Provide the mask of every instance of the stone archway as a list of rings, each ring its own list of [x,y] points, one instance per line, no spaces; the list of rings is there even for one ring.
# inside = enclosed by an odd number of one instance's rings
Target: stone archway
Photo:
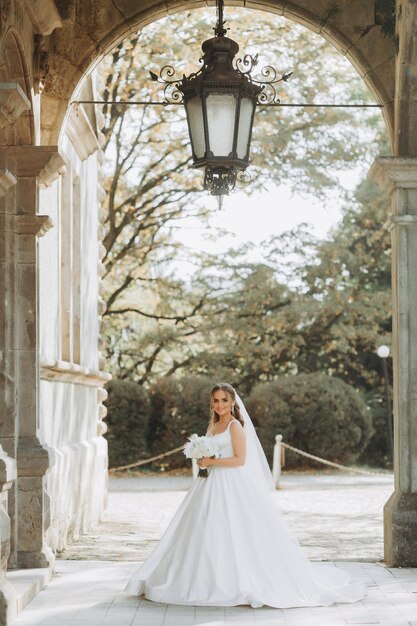
[[[0,123],[0,185],[3,253],[1,259],[0,278],[4,286],[0,309],[1,349],[7,358],[2,372],[0,404],[7,419],[0,428],[1,440],[7,453],[1,460],[3,471],[0,485],[4,496],[14,481],[13,459],[18,459],[22,487],[21,502],[31,514],[29,521],[23,517],[11,540],[17,542],[14,558],[23,566],[44,565],[53,561],[45,538],[49,536],[48,500],[44,488],[44,475],[53,462],[41,442],[39,399],[39,271],[38,240],[52,225],[49,215],[42,215],[60,195],[58,178],[66,163],[56,148],[68,126],[68,103],[81,88],[85,77],[103,55],[128,34],[170,13],[215,4],[212,0],[85,0],[10,0],[2,4],[0,16]],[[298,22],[322,35],[350,60],[384,108],[385,119],[391,136],[394,156],[378,160],[372,172],[387,187],[392,198],[390,225],[393,235],[394,364],[396,452],[396,490],[386,509],[386,560],[391,565],[417,565],[417,367],[417,305],[417,228],[417,53],[413,41],[417,20],[417,8],[413,0],[397,0],[397,34],[380,0],[341,0],[337,5],[331,0],[231,0],[229,5],[266,10]],[[45,365],[44,379],[89,386],[100,387],[104,379],[95,369],[98,356],[87,373],[80,364],[71,364],[55,356],[54,366]],[[88,149],[82,142],[72,146],[83,164],[98,147],[95,142],[94,119],[86,117],[83,122],[90,141]],[[2,565],[0,591],[11,537],[1,534]],[[16,503],[3,497],[2,518],[7,519]],[[88,298],[98,298],[99,285],[95,282]],[[89,471],[94,471],[93,454],[87,453]],[[76,165],[74,181],[87,166]],[[96,302],[87,314],[97,316]],[[92,233],[97,227],[93,219],[89,225]],[[76,142],[77,129],[73,124],[73,138]],[[91,400],[92,413],[98,406]],[[103,400],[103,394],[99,389],[98,400]]]
[[[372,170],[372,176],[386,188],[391,198],[391,216],[389,226],[392,232],[393,248],[394,390],[396,491],[385,508],[385,559],[389,565],[415,565],[417,561],[417,487],[416,468],[417,442],[414,425],[417,420],[417,375],[412,364],[417,361],[417,354],[414,355],[413,338],[417,330],[417,323],[413,296],[417,288],[412,268],[417,265],[417,238],[415,226],[417,222],[417,161],[417,103],[415,99],[417,55],[412,43],[413,29],[417,19],[417,9],[410,0],[399,0],[390,7],[379,2],[341,2],[337,5],[319,0],[260,0],[253,2],[234,0],[230,4],[269,11],[296,21],[322,35],[350,60],[383,108],[384,116],[391,139],[394,157],[379,159]],[[76,89],[83,74],[128,33],[172,12],[203,6],[208,3],[180,1],[169,4],[155,0],[138,9],[135,2],[90,4],[75,15],[68,32],[54,33],[50,51],[56,68],[63,64],[72,70],[71,79],[57,101],[52,84],[44,96],[54,105],[55,122],[48,129],[50,139],[56,137],[65,111],[65,104]],[[76,59],[62,53],[69,50],[65,40],[77,31],[81,36],[81,52]],[[394,8],[398,22],[394,30]]]
[[[151,0],[138,6],[136,1],[115,2],[90,0],[86,2],[75,0],[63,15],[63,29],[55,30],[48,43],[48,71],[45,77],[44,104],[41,123],[43,143],[55,144],[60,134],[68,103],[79,90],[84,76],[102,57],[131,32],[136,31],[154,21],[173,13],[216,4],[205,0],[178,0],[174,2]],[[337,6],[330,0],[292,0],[258,0],[252,3],[245,0],[231,0],[230,5],[267,11],[299,23],[321,35],[352,63],[379,103],[384,105],[383,114],[392,140],[394,132],[395,52],[394,24],[390,23],[391,33],[388,37],[382,26],[388,19],[377,0],[364,3],[359,0],[339,2]],[[76,41],[76,48],[71,44]]]

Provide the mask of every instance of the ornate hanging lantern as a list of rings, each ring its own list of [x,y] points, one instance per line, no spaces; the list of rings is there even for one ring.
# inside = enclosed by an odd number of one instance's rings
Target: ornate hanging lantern
[[[152,79],[165,84],[165,97],[167,102],[182,102],[185,107],[191,143],[194,168],[204,168],[204,187],[217,197],[221,207],[223,195],[228,195],[235,186],[238,174],[246,169],[249,164],[250,146],[255,109],[258,103],[279,103],[274,86],[275,83],[288,79],[291,74],[286,74],[277,79],[277,72],[269,66],[262,70],[262,80],[255,80],[250,73],[257,63],[257,56],[253,58],[249,55],[235,61],[239,48],[238,44],[227,36],[223,16],[223,0],[217,0],[217,23],[214,29],[216,35],[202,44],[202,66],[199,71],[179,80],[172,79],[176,71],[169,65],[161,69],[159,76],[151,72]]]

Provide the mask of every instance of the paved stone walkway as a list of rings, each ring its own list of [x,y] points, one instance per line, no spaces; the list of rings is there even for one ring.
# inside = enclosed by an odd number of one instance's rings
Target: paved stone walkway
[[[129,577],[138,565],[132,562],[78,561],[58,561],[57,574],[47,588],[34,599],[16,620],[12,626],[231,626],[333,626],[360,625],[401,626],[417,626],[417,570],[388,570],[379,564],[347,563],[341,565],[350,569],[354,578],[364,581],[368,586],[368,595],[365,600],[351,605],[342,604],[328,607],[279,610],[265,607],[254,609],[246,606],[226,608],[188,607],[158,604],[126,595],[123,590]]]
[[[341,474],[321,474],[285,474],[275,497],[284,516],[293,532],[304,547],[309,557],[314,560],[365,561],[380,561],[383,557],[383,532],[382,509],[393,489],[392,475],[376,476],[356,476]],[[62,558],[141,561],[145,559],[163,532],[192,482],[190,476],[170,477],[158,476],[156,477],[118,478],[110,480],[109,505],[105,522],[88,535],[83,537],[63,553]]]
[[[351,624],[377,624],[383,626],[417,626],[417,569],[388,569],[378,562],[382,557],[382,507],[392,490],[392,476],[366,477],[321,474],[317,475],[285,475],[276,497],[287,520],[309,556],[315,560],[326,559],[351,570],[353,578],[364,581],[368,587],[368,597],[361,602],[351,605],[338,605],[331,607],[280,610],[263,607],[255,610],[249,607],[213,608],[186,607],[160,604],[125,595],[123,590],[130,575],[150,551],[168,523],[191,482],[189,477],[172,477],[113,479],[110,484],[109,507],[106,520],[95,532],[83,537],[63,554],[64,559],[57,561],[57,574],[48,587],[35,598],[14,622],[14,626],[226,626],[233,624],[240,626],[335,626]]]

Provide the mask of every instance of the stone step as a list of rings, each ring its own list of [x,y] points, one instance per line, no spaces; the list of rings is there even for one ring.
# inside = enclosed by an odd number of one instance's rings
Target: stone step
[[[53,571],[52,568],[36,568],[32,569],[26,569],[12,570],[7,572],[7,581],[11,583],[15,589],[17,594],[16,603],[17,605],[14,614],[18,614],[27,606],[29,602],[37,596],[40,592],[50,581],[53,575]]]

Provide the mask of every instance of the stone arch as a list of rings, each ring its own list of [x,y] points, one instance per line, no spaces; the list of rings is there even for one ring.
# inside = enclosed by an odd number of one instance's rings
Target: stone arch
[[[417,48],[414,44],[417,6],[414,0],[237,0],[226,0],[226,5],[268,11],[295,21],[321,35],[349,59],[384,109],[384,115],[394,146],[395,157],[378,158],[372,173],[388,191],[391,197],[391,214],[387,224],[393,236],[393,335],[396,474],[395,492],[385,507],[385,539],[386,561],[388,565],[415,566],[417,562],[417,456],[416,421],[417,375],[416,371],[417,287],[417,134],[416,94],[417,90]],[[37,93],[39,77],[45,85],[42,95],[33,97],[36,125],[27,122],[33,118],[27,111],[20,123],[7,138],[0,129],[0,143],[36,143],[35,130],[43,146],[15,146],[0,154],[12,170],[4,170],[0,195],[10,188],[8,202],[11,207],[10,231],[2,230],[14,242],[14,236],[25,237],[26,246],[20,245],[24,268],[32,280],[27,280],[29,291],[16,300],[4,293],[5,312],[17,303],[9,319],[16,317],[17,328],[27,327],[28,302],[36,304],[37,245],[33,242],[52,225],[47,216],[38,214],[38,187],[42,182],[49,186],[62,163],[54,145],[58,141],[70,100],[81,88],[85,77],[109,50],[131,33],[172,13],[215,5],[214,0],[44,0],[26,2],[2,2],[0,19],[0,34],[6,41],[0,45],[0,52],[9,58],[0,67],[0,79],[7,82],[14,76],[26,95],[30,94],[29,83]],[[15,380],[10,376],[12,393],[8,397],[21,398],[27,395],[29,402],[22,404],[29,434],[21,439],[19,452],[20,474],[33,491],[22,490],[22,497],[36,504],[36,537],[28,523],[22,524],[22,535],[30,552],[22,551],[21,562],[37,567],[49,557],[43,548],[44,524],[49,517],[44,505],[43,477],[48,468],[47,454],[37,438],[34,418],[37,414],[38,377],[35,365],[26,358],[23,341],[16,345],[20,376]],[[41,76],[30,76],[32,54],[39,57]],[[14,186],[26,202],[20,215],[21,205],[13,199]],[[9,20],[19,24],[16,31],[3,31]],[[393,10],[396,6],[398,45],[395,40]],[[78,381],[78,370],[63,373]],[[36,306],[30,306],[31,323],[36,317]],[[17,456],[14,440],[7,453]],[[51,381],[57,372],[46,365]],[[36,332],[33,341],[34,351],[39,350]],[[3,264],[3,274],[9,276],[9,265]],[[18,264],[14,255],[10,260],[11,268]],[[16,66],[12,63],[14,52],[19,60]],[[25,57],[21,41],[25,42],[27,53]],[[42,98],[41,120],[38,104]],[[9,292],[14,298],[14,282]],[[102,434],[103,422],[97,431]]]
[[[34,117],[32,109],[31,86],[31,79],[29,71],[29,66],[21,37],[15,28],[10,28],[5,36],[0,54],[1,63],[0,74],[0,145],[30,145],[35,143]]]
[[[215,3],[204,0],[178,0],[169,3],[159,0],[150,0],[139,5],[135,0],[116,1],[74,0],[71,10],[67,9],[62,28],[52,34],[49,49],[48,65],[49,69],[43,94],[42,143],[48,144],[57,143],[70,99],[79,91],[84,77],[116,44],[131,33],[167,15],[191,9],[202,8]],[[335,47],[349,60],[364,80],[378,102],[384,106],[383,111],[389,135],[393,136],[394,120],[393,108],[395,84],[395,60],[396,52],[393,32],[390,37],[384,35],[378,0],[373,0],[365,3],[361,0],[341,0],[337,6],[330,0],[258,0],[254,2],[246,0],[230,0],[229,5],[267,11],[294,21],[321,35]]]

